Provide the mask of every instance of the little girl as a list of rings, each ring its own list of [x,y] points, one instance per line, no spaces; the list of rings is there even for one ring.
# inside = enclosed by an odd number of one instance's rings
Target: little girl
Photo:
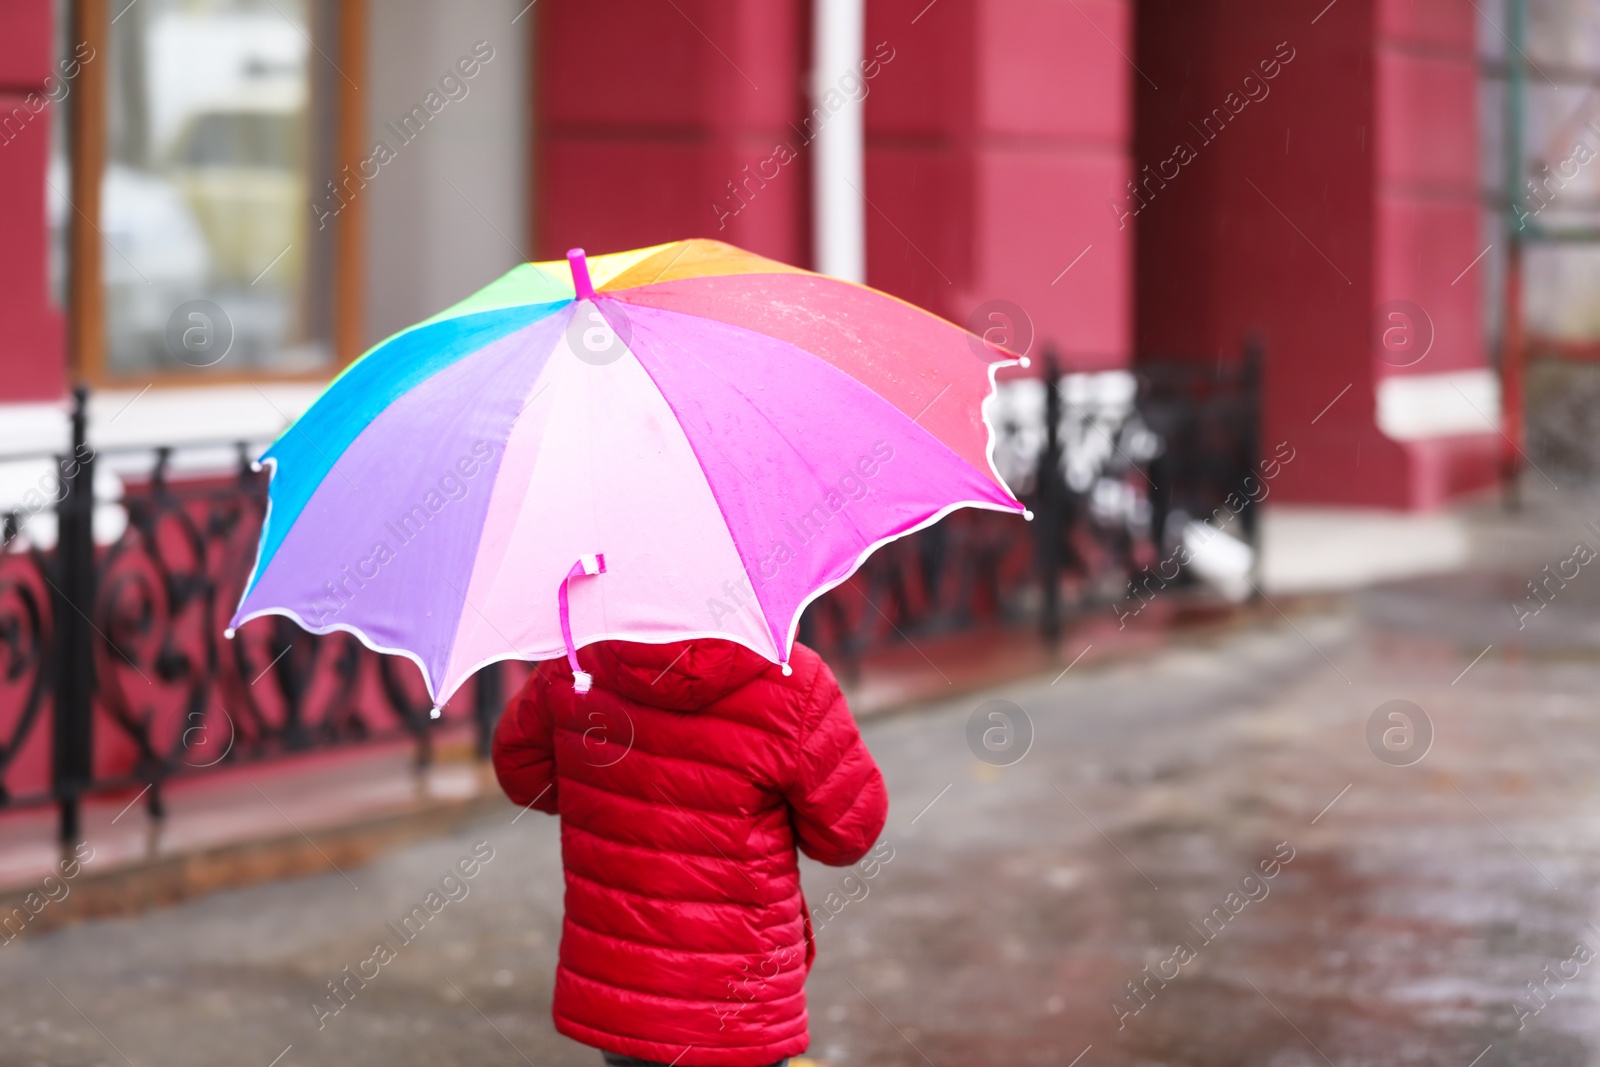
[[[559,815],[567,895],[553,1008],[557,1031],[600,1050],[610,1066],[761,1067],[784,1064],[809,1046],[804,982],[815,952],[809,911],[801,892],[796,849],[825,864],[848,866],[865,857],[884,825],[888,804],[883,781],[831,672],[811,649],[794,645],[791,674],[732,641],[703,639],[663,645],[605,642],[579,650],[580,666],[595,679],[590,693],[577,695],[566,661],[550,660],[532,675],[497,726],[493,754],[498,780],[514,803]]]

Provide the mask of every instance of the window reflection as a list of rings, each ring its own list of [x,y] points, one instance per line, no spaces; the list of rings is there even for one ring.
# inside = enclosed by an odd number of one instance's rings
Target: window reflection
[[[269,370],[287,372],[317,370],[330,362],[325,299],[308,299],[314,288],[326,288],[327,233],[314,236],[308,226],[308,175],[315,160],[327,158],[333,122],[316,116],[333,111],[332,86],[321,74],[329,36],[310,0],[143,0],[123,8],[111,28],[107,155],[101,202],[108,369],[113,373]],[[188,310],[206,300],[221,310],[205,328],[232,336],[226,351],[186,349],[187,339],[202,336]],[[170,328],[175,312],[184,320],[176,330]]]

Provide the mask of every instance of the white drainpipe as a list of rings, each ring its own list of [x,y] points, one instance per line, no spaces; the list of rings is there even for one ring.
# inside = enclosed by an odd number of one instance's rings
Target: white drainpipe
[[[855,282],[865,282],[864,149],[864,99],[853,101],[847,85],[860,87],[864,45],[864,0],[814,0],[813,123],[820,123],[813,144],[814,243],[817,271]],[[830,112],[826,104],[831,92],[845,103],[838,111]]]

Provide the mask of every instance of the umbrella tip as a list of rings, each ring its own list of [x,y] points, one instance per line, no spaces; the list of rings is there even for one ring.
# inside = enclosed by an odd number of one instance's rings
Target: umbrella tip
[[[567,253],[577,300],[594,299],[595,293],[586,262],[586,254],[583,248],[571,248]]]
[[[441,718],[442,710],[439,706],[435,706],[430,709],[429,718],[436,720]]]
[[[793,675],[793,667],[787,662],[781,663],[781,666],[783,675],[787,677]]]
[[[224,630],[224,638],[231,640],[235,637],[236,629],[232,627],[229,627]]]
[[[1023,516],[1026,521],[1033,521],[1035,516],[1033,510],[1024,509]]]
[[[1022,356],[1019,361],[1022,368],[1027,368],[1031,366],[1031,362],[1030,358],[1026,356]]]

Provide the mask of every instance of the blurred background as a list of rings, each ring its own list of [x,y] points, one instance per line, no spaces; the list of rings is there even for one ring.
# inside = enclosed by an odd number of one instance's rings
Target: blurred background
[[[887,548],[807,612],[801,630],[841,677],[892,787],[891,861],[870,877],[808,866],[807,892],[829,910],[812,984],[814,1059],[831,1064],[1590,1064],[1599,1056],[1595,807],[1600,592],[1589,566],[1600,546],[1600,2],[1590,0],[105,0],[0,0],[0,1034],[0,1063],[591,1063],[594,1054],[552,1034],[547,1011],[561,903],[554,822],[506,807],[481,761],[489,731],[527,667],[489,667],[435,718],[410,663],[268,618],[221,635],[253,562],[266,482],[249,464],[362,351],[526,262],[703,236],[877,287],[968,327],[977,361],[1003,346],[1031,360],[998,376],[994,462],[1036,520],[967,511]],[[329,1021],[311,1007],[444,869],[483,840],[497,852],[472,890]],[[1274,862],[1266,896],[1234,890]]]

